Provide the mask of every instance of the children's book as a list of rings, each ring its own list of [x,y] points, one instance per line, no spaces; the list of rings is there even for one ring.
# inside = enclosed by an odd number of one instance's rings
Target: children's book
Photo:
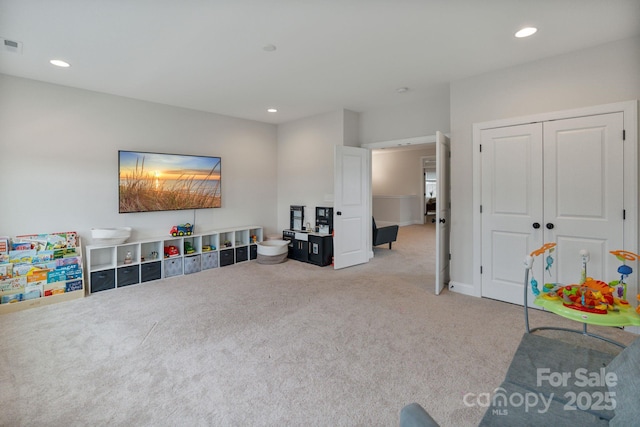
[[[2,304],[12,302],[17,302],[22,300],[24,290],[27,285],[27,280],[26,275],[22,277],[15,277],[8,279],[0,280],[0,295]]]
[[[7,279],[12,277],[13,275],[12,270],[13,272],[13,264],[11,263],[3,263],[5,264],[0,264],[0,279]]]
[[[10,248],[9,241],[10,243],[9,237],[5,236],[0,236],[0,254],[8,254],[9,248]]]
[[[9,261],[16,264],[21,263],[32,263],[33,257],[37,254],[35,250],[30,249],[24,250],[11,250],[9,253]]]

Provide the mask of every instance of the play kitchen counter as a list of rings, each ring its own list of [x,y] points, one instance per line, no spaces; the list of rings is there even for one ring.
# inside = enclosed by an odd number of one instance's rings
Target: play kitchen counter
[[[289,241],[289,246],[288,257],[292,259],[313,264],[320,266],[324,266],[331,265],[333,260],[333,240],[331,235],[314,232],[308,232],[292,230],[283,230],[283,240]]]

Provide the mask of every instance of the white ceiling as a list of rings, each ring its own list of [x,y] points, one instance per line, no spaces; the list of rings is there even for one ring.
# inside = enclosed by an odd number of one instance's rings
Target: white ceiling
[[[22,42],[22,53],[9,52],[0,45],[0,73],[160,103],[272,123],[281,123],[342,108],[360,112],[417,100],[428,95],[429,89],[455,80],[640,34],[640,0],[224,0],[0,0],[0,37]],[[525,24],[539,27],[539,33],[527,39],[515,39],[512,34]],[[69,69],[54,68],[47,62],[56,57],[72,63]],[[271,53],[262,49],[268,43],[278,47]],[[280,109],[275,115],[266,112],[268,106]],[[409,91],[400,95],[395,90],[407,86]]]

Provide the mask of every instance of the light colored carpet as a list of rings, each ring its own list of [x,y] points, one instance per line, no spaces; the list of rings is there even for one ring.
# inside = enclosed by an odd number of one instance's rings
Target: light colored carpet
[[[524,330],[523,308],[496,301],[470,297],[447,292],[435,297],[433,270],[433,225],[401,227],[398,241],[390,251],[385,245],[375,249],[375,258],[368,264],[337,271],[290,260],[280,265],[266,265],[250,262],[189,275],[97,293],[87,298],[2,316],[0,322],[0,426],[75,426],[98,425],[121,426],[246,426],[250,425],[397,426],[399,410],[408,403],[418,401],[444,426],[476,426],[485,408],[465,406],[462,397],[467,393],[489,393],[501,383]],[[536,311],[531,315],[532,326],[547,323],[572,327],[571,323],[554,315]],[[626,343],[636,337],[614,328],[603,332]]]

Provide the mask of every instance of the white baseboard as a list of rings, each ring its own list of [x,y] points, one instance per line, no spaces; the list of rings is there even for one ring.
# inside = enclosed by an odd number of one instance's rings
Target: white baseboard
[[[380,221],[376,220],[376,223],[377,227],[381,227],[393,225],[398,225],[401,227],[411,225],[423,225],[423,223],[417,220],[410,221],[394,222],[384,221]]]
[[[469,284],[453,281],[449,281],[449,290],[453,292],[476,297],[480,297],[482,295],[478,295],[474,286]]]

